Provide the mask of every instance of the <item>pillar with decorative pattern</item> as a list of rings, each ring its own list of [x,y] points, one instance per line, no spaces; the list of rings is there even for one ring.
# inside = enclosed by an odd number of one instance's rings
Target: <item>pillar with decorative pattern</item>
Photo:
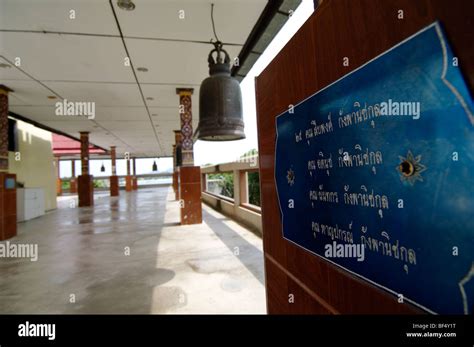
[[[176,91],[179,96],[180,100],[179,108],[181,124],[181,146],[177,146],[178,183],[179,197],[181,209],[181,224],[197,224],[202,223],[201,188],[201,180],[200,167],[194,166],[193,147],[192,107],[192,101],[191,97],[194,89],[184,88],[177,88]],[[178,148],[181,147],[181,152]]]
[[[130,169],[130,159],[128,155],[127,155],[125,159],[126,159],[126,164],[127,174],[125,178],[125,188],[127,192],[133,191],[132,190],[133,186],[132,183],[132,179]]]
[[[9,110],[8,93],[13,91],[11,89],[3,85],[0,85],[0,171],[8,171],[8,114]]]
[[[176,146],[174,143],[172,146],[173,164],[172,184],[172,187],[175,194],[176,196],[176,187],[177,183],[176,170]]]
[[[138,183],[136,175],[136,158],[134,157],[132,161],[133,163],[133,168],[132,185],[132,190],[137,190],[138,188]]]
[[[111,146],[110,148],[111,162],[112,170],[112,174],[110,177],[110,195],[113,196],[119,196],[119,182],[118,177],[116,174],[116,146]]]
[[[17,217],[16,194],[16,175],[8,173],[8,144],[9,140],[8,129],[8,114],[9,110],[8,97],[8,93],[13,91],[9,88],[3,85],[0,85],[0,241],[16,236],[17,232]]]
[[[55,164],[56,170],[56,190],[57,196],[61,196],[62,194],[62,181],[60,175],[60,159],[59,157],[55,157],[54,166]]]
[[[182,137],[181,130],[174,130],[175,138],[174,153],[173,180],[173,186],[175,194],[175,199],[179,201],[179,174],[178,167],[182,165],[182,147],[181,143],[182,141]]]
[[[75,159],[71,160],[71,172],[70,189],[70,193],[72,194],[76,194],[77,192],[77,184],[75,168]]]
[[[193,147],[193,137],[192,114],[192,98],[193,88],[177,88],[176,91],[179,96],[179,110],[181,125],[181,133],[182,137],[181,144],[182,166],[194,166]]]
[[[172,147],[173,164],[173,172],[175,171],[176,165],[176,144],[173,144]]]
[[[93,206],[94,202],[93,191],[93,176],[89,174],[89,132],[80,132],[81,148],[81,174],[78,178],[78,193],[79,207]]]

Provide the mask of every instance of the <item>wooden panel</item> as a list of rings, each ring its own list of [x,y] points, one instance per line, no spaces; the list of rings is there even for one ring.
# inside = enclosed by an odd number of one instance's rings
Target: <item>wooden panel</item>
[[[474,9],[474,2],[467,0],[448,1],[437,0],[325,0],[291,40],[256,80],[258,137],[259,143],[260,175],[268,313],[417,313],[421,311],[410,305],[399,304],[395,297],[374,286],[369,284],[292,244],[282,239],[280,216],[274,180],[275,117],[290,106],[298,103],[436,20],[440,21],[453,48],[472,92],[474,85],[474,51],[472,47],[474,36],[472,13]],[[294,304],[288,305],[289,291],[296,295]],[[343,57],[349,58],[349,66],[343,66]],[[403,19],[399,19],[399,10],[403,11]]]
[[[316,314],[325,314],[338,313],[323,300],[313,291],[301,283],[279,264],[270,256],[266,254],[265,264],[268,304],[267,309],[269,313]]]

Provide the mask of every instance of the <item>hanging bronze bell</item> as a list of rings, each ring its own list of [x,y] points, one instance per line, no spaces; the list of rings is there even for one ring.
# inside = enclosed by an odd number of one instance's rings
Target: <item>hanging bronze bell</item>
[[[245,138],[243,117],[242,114],[242,96],[239,82],[230,75],[230,59],[228,54],[222,47],[222,43],[218,41],[214,43],[215,48],[209,53],[208,59],[210,76],[203,81],[200,88],[199,111],[199,124],[196,133],[198,139],[208,141],[229,141],[243,139]]]

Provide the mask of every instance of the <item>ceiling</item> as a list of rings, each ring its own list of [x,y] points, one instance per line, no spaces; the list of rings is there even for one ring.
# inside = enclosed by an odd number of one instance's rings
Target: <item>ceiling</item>
[[[214,15],[217,34],[231,57],[237,57],[267,3],[267,0],[192,0],[185,1],[159,0],[135,0],[135,11],[125,11],[117,7],[116,1],[100,0],[0,0],[0,67],[0,83],[14,90],[10,95],[10,111],[46,126],[76,137],[79,131],[90,131],[90,142],[107,149],[114,144],[120,157],[126,152],[138,157],[171,156],[175,129],[180,129],[177,88],[194,88],[193,103],[193,127],[197,128],[199,85],[208,74],[207,56],[212,47],[209,42],[213,36],[210,16],[211,2],[215,4]],[[62,100],[95,102],[95,118],[55,115],[55,102]],[[21,59],[21,66],[14,66],[16,57]],[[146,67],[148,72],[137,71],[137,67]],[[129,55],[131,66],[126,66],[125,59]],[[70,18],[71,10],[75,11],[75,19]],[[55,101],[47,96],[57,96]]]

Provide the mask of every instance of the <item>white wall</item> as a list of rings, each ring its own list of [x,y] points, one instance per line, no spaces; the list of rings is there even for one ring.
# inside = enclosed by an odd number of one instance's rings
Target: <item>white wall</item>
[[[19,156],[13,152],[9,152],[9,172],[17,174],[17,181],[23,183],[25,187],[43,188],[45,195],[45,206],[46,210],[51,210],[56,208],[56,174],[52,149],[52,134],[49,132],[22,121],[17,121],[18,134]]]

